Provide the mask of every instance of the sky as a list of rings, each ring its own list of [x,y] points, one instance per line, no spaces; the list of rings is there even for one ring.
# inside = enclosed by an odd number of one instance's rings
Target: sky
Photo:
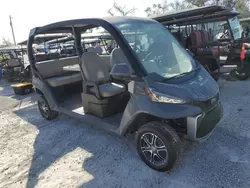
[[[13,42],[13,39],[9,19],[10,14],[13,17],[12,22],[13,22],[15,37],[17,43],[26,40],[28,36],[30,29],[35,28],[33,27],[41,26],[55,22],[64,20],[82,18],[95,17],[99,17],[108,16],[107,10],[113,6],[114,0],[51,0],[44,0],[40,1],[34,0],[1,0],[0,22],[1,26],[0,33],[0,43],[3,36]],[[127,8],[131,8],[135,7],[137,10],[134,16],[144,17],[146,15],[144,11],[146,8],[154,3],[160,3],[164,0],[116,0],[115,2],[120,5],[126,5]]]

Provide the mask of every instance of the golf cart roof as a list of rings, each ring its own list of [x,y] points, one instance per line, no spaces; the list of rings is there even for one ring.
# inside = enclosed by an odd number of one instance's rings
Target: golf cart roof
[[[240,21],[242,23],[246,22],[250,22],[250,17],[246,17],[248,18],[241,18]]]
[[[30,31],[30,35],[34,36],[39,34],[56,33],[72,33],[72,26],[73,26],[81,31],[85,31],[92,28],[100,26],[113,27],[114,24],[125,23],[130,22],[143,21],[148,22],[148,21],[152,22],[153,20],[148,18],[128,17],[116,16],[112,16],[114,17],[97,18],[93,18],[79,19],[63,21],[54,23],[40,27],[35,28]]]
[[[85,33],[81,35],[81,38],[85,41],[95,41],[101,39],[112,39],[112,36],[108,33],[104,33],[104,32],[102,33]],[[73,36],[69,36],[67,37],[60,38],[58,39],[54,39],[47,42],[49,44],[60,43],[64,43],[75,40]]]
[[[34,44],[39,44],[49,41],[53,39],[57,39],[64,38],[70,35],[66,34],[67,33],[57,33],[55,34],[45,34],[37,35],[35,38]],[[24,41],[19,43],[17,44],[19,45],[27,45],[27,40]]]
[[[191,17],[194,16],[210,14],[221,11],[226,10],[226,9],[221,6],[214,5],[212,6],[207,6],[194,8],[182,10],[180,11],[172,11],[167,13],[152,17],[152,19],[156,19],[155,20],[160,22],[165,21],[169,21],[178,19],[183,18]]]
[[[26,49],[26,45],[25,48],[23,45],[22,47],[18,46],[12,46],[8,47],[0,48],[0,52],[7,52],[12,50],[17,51],[23,51],[21,50]]]
[[[72,36],[68,36],[70,37],[65,37],[57,39],[54,39],[47,41],[47,44],[52,44],[61,43],[65,43],[71,41],[75,40],[74,39],[74,37]]]
[[[204,24],[205,23],[212,22],[220,20],[221,21],[226,19],[229,17],[233,17],[239,15],[239,13],[238,12],[233,10],[227,9],[221,6],[213,5],[215,6],[208,6],[190,9],[183,10],[178,12],[174,12],[158,16],[153,18],[154,19],[161,23],[165,25],[169,25],[176,24],[174,25],[192,24],[196,24],[201,23],[202,20]]]

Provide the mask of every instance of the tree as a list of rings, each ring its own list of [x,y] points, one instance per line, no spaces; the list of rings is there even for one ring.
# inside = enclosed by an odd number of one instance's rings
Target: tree
[[[173,10],[177,11],[185,9],[193,8],[194,6],[192,4],[188,3],[185,1],[176,0],[176,1],[169,4],[170,8]]]
[[[205,6],[211,3],[211,0],[186,0],[187,3],[189,3],[194,6],[199,7]],[[213,2],[212,4],[214,4]]]
[[[163,14],[169,10],[172,10],[177,11],[185,9],[191,8],[195,7],[192,4],[188,3],[185,1],[179,0],[175,0],[175,1],[169,4],[165,1],[162,3],[158,4],[154,4],[150,7],[147,7],[145,10],[146,13],[148,17],[155,16],[161,14]]]
[[[250,15],[249,3],[250,1],[248,0],[238,0],[236,1],[235,2],[235,3],[233,7],[239,12],[241,17],[249,17]]]
[[[235,8],[241,15],[243,17],[245,17],[250,16],[250,12],[249,5],[250,0],[187,0],[185,1],[193,5],[199,7],[209,5],[220,5],[225,7],[231,9]]]
[[[145,10],[146,13],[148,17],[149,17],[165,13],[168,9],[169,5],[168,7],[167,1],[162,2],[164,3],[154,4],[150,7],[147,7]]]
[[[0,47],[6,47],[13,46],[13,42],[12,44],[8,38],[7,40],[4,36],[2,39],[1,45],[0,43]]]
[[[118,4],[115,2],[114,2],[113,6],[107,11],[111,16],[115,16],[115,14],[117,13],[121,15],[122,16],[129,16],[127,15],[131,14],[135,13],[136,9],[137,8],[132,8],[128,9],[124,4],[123,6]],[[115,13],[113,12],[117,12]]]

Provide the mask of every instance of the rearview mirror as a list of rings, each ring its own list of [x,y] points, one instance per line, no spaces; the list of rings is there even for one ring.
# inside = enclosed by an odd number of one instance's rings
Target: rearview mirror
[[[125,63],[121,63],[119,64],[115,64],[112,68],[110,74],[113,78],[118,79],[131,79],[132,77],[132,73],[131,69],[129,65]]]

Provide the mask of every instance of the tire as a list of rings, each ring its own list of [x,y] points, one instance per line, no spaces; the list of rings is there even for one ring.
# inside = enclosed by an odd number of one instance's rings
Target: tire
[[[157,171],[170,171],[178,161],[180,153],[180,138],[176,132],[173,128],[171,128],[168,124],[159,122],[149,122],[142,126],[137,132],[135,137],[136,147],[138,153],[141,158],[148,166]],[[155,142],[152,141],[154,137]],[[158,157],[158,162],[157,160]]]
[[[231,71],[231,76],[232,76],[238,79],[239,80],[247,80],[249,78],[249,74],[248,73],[243,71],[244,70],[237,69],[235,69]]]
[[[38,101],[38,107],[41,114],[43,118],[45,118],[47,120],[51,120],[55,119],[58,115],[58,112],[56,111],[51,110],[48,103],[44,97],[42,95]]]

